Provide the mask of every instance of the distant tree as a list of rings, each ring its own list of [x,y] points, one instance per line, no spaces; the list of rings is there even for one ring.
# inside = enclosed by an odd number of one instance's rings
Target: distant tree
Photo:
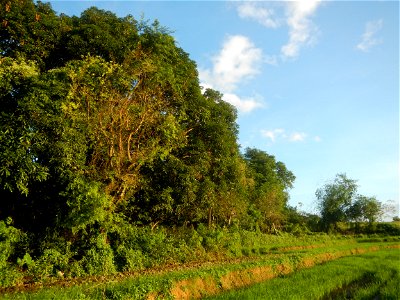
[[[370,223],[376,222],[383,214],[383,208],[381,203],[374,197],[367,197],[362,195],[358,195],[353,204],[348,208],[347,214],[349,219],[358,222],[363,221],[367,221]]]
[[[332,226],[337,229],[337,223],[348,219],[347,213],[353,202],[356,196],[357,188],[356,181],[348,178],[345,174],[337,174],[333,182],[327,183],[321,188],[317,189],[316,194],[319,209],[321,216],[321,220],[325,230],[329,230]]]
[[[398,216],[399,212],[399,203],[393,200],[386,200],[382,205],[383,216],[387,218],[392,218]]]
[[[288,190],[292,187],[295,177],[291,171],[287,170],[286,166],[281,162],[276,162],[275,157],[259,149],[247,148],[244,155],[244,158],[247,163],[251,177],[254,181],[254,185],[250,194],[251,201],[255,208],[259,210],[263,218],[263,223],[269,227],[273,227],[281,224],[285,217],[285,210],[289,197]]]

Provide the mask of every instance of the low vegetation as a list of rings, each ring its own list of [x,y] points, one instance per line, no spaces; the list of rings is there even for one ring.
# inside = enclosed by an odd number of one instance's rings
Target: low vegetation
[[[347,257],[342,258],[308,269],[301,270],[293,274],[273,279],[272,280],[243,289],[213,297],[208,299],[222,300],[227,299],[314,299],[398,299],[400,292],[399,284],[400,276],[400,267],[399,263],[400,255],[399,251],[386,250]]]
[[[265,255],[254,255],[237,259],[229,259],[191,265],[154,270],[143,274],[125,274],[125,276],[101,277],[88,278],[82,282],[71,281],[69,285],[64,282],[44,288],[40,286],[32,286],[23,292],[3,291],[3,299],[146,299],[154,299],[158,297],[164,299],[194,299],[222,293],[231,290],[235,290],[239,296],[247,292],[236,289],[262,282],[273,283],[302,273],[304,269],[317,270],[331,261],[338,261],[338,266],[333,268],[337,273],[350,270],[358,264],[365,265],[358,273],[350,272],[330,284],[331,291],[320,287],[319,291],[337,292],[337,287],[346,280],[347,284],[354,281],[365,270],[375,267],[381,267],[387,264],[389,268],[395,263],[399,256],[399,242],[368,242],[359,243],[355,240],[337,240],[337,245],[331,245],[315,244],[311,246],[283,247],[272,250]],[[374,263],[367,265],[359,259],[365,257],[375,257]],[[344,258],[350,256],[353,264],[349,265],[340,263]],[[248,299],[269,299],[261,297],[251,298],[256,294],[252,293]],[[391,257],[392,261],[388,264],[386,257]],[[303,289],[302,285],[296,289]],[[326,277],[330,274],[327,270]],[[282,283],[277,289],[281,289]],[[374,264],[377,260],[379,264]],[[291,288],[295,289],[292,284]],[[257,285],[253,288],[257,289]]]

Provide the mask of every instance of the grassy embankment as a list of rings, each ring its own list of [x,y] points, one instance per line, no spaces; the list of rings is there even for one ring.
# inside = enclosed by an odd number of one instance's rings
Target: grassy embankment
[[[316,240],[313,244],[303,245],[271,247],[264,253],[249,253],[245,256],[221,260],[176,266],[170,268],[166,267],[162,270],[149,270],[143,273],[125,274],[121,276],[88,278],[76,284],[73,280],[61,282],[53,286],[46,286],[42,288],[35,286],[30,290],[19,292],[4,291],[0,297],[6,299],[151,299],[162,298],[189,299],[205,297],[267,281],[275,277],[278,283],[278,290],[281,277],[289,279],[293,276],[285,277],[289,274],[306,277],[302,272],[316,270],[313,276],[321,278],[327,274],[329,281],[335,277],[333,284],[325,289],[323,295],[335,292],[338,286],[357,286],[358,282],[364,283],[363,278],[379,287],[378,280],[389,276],[385,273],[373,273],[388,262],[391,271],[394,258],[399,257],[399,237],[392,237],[388,239],[381,238],[369,239],[336,238],[329,242],[325,239],[319,244]],[[318,269],[329,264],[313,267],[322,263],[339,259],[338,265],[330,270]],[[286,283],[292,287],[303,288],[309,284],[304,282],[296,284],[296,276],[294,281]],[[340,261],[349,256],[352,256],[349,261],[355,264],[341,266]],[[371,257],[370,264],[362,263],[364,255]],[[353,269],[358,269],[360,264],[366,267],[355,273]],[[256,294],[263,290],[262,285],[256,287]],[[398,273],[389,273],[390,277],[398,276]],[[254,295],[250,293],[249,299],[256,299]],[[335,275],[334,270],[339,274],[343,274],[342,277]],[[235,294],[227,297],[239,297]],[[269,296],[260,296],[264,299]],[[388,288],[392,286],[389,281]],[[285,282],[280,285],[286,286]]]
[[[288,276],[273,279],[269,281],[251,286],[243,289],[232,291],[213,297],[208,298],[215,300],[241,299],[245,300],[268,299],[284,300],[291,299],[391,299],[395,300],[400,298],[400,260],[399,251],[389,250],[384,250],[350,257],[346,257],[307,269],[301,270]]]

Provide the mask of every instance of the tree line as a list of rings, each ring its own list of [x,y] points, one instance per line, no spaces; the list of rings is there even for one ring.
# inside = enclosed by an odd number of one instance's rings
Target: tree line
[[[251,226],[267,222],[278,224],[282,222],[290,188],[295,178],[285,165],[264,151],[249,148],[242,155],[237,141],[238,127],[236,121],[237,113],[234,107],[222,100],[222,94],[211,89],[203,90],[199,83],[196,65],[182,49],[177,46],[172,35],[157,22],[151,23],[136,20],[131,16],[120,18],[112,13],[92,7],[77,17],[55,14],[49,4],[24,0],[16,1],[2,1],[1,54],[1,120],[0,168],[1,198],[0,219],[12,217],[14,224],[21,229],[38,233],[54,228],[78,232],[92,226],[105,227],[107,222],[126,222],[130,224],[149,224],[178,225],[203,222],[222,225],[238,222]]]
[[[93,7],[86,10],[78,17],[55,13],[49,4],[29,0],[1,1],[0,21],[0,216],[3,238],[9,244],[2,260],[4,264],[27,253],[33,257],[41,257],[47,247],[68,250],[76,262],[93,252],[116,252],[127,231],[146,226],[153,229],[158,226],[175,227],[183,226],[195,228],[201,224],[212,227],[234,226],[247,230],[273,231],[299,218],[299,213],[288,205],[288,193],[295,180],[295,175],[273,156],[259,149],[247,148],[242,154],[238,141],[237,113],[234,107],[223,100],[220,92],[200,87],[196,64],[176,43],[171,33],[157,22],[138,20],[129,15],[121,18],[110,12]],[[351,206],[346,197],[353,192],[351,181],[340,203],[330,194],[343,193],[327,187],[317,193],[322,202],[322,222],[330,224],[343,220],[343,212],[355,220],[375,220],[366,212],[372,199],[359,197]],[[24,238],[23,242],[14,243],[14,234]]]

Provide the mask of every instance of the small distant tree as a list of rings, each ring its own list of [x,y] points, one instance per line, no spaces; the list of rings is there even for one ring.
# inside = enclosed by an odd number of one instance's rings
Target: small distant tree
[[[396,201],[392,200],[386,200],[382,205],[382,213],[385,218],[392,218],[396,217],[400,219],[399,214],[399,205]]]
[[[380,219],[383,213],[382,206],[381,202],[380,202],[374,197],[369,197],[361,196],[363,203],[363,208],[364,218],[370,223],[376,222],[376,221]]]
[[[349,220],[356,221],[354,222],[368,221],[369,223],[373,223],[377,221],[381,217],[383,213],[383,207],[381,203],[374,197],[369,197],[361,195],[358,195],[356,199],[352,205],[348,209],[347,213]]]
[[[321,188],[316,191],[316,195],[321,216],[322,225],[327,232],[332,226],[337,229],[337,222],[346,221],[348,217],[347,213],[352,204],[357,192],[357,185],[355,180],[350,179],[344,174],[337,174],[334,180],[326,184]]]

